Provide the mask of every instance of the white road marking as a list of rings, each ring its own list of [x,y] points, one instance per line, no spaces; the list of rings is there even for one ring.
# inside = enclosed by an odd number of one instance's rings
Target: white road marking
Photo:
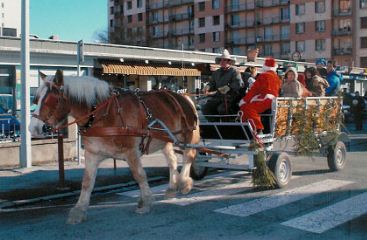
[[[337,226],[360,216],[367,213],[367,193],[363,193],[347,199],[327,207],[293,219],[287,221],[280,224],[287,226],[306,231],[316,233],[322,233]]]
[[[197,183],[202,183],[207,181],[211,181],[216,179],[220,179],[224,177],[234,177],[240,175],[246,176],[246,172],[242,171],[227,171],[225,172],[208,176],[207,178],[200,181],[197,181]],[[168,188],[168,184],[164,184],[162,185],[156,186],[151,188],[152,193],[156,196],[159,195],[163,195],[165,194],[165,190]],[[120,195],[135,198],[139,197],[140,193],[140,190],[138,189],[136,190],[128,191],[120,193],[117,193],[117,195]]]
[[[293,189],[271,195],[270,196],[257,199],[247,202],[215,210],[215,212],[238,216],[242,217],[246,217],[257,213],[271,209],[300,200],[319,193],[336,189],[354,183],[350,181],[332,180],[329,179]]]
[[[242,181],[238,183],[226,185],[221,187],[216,188],[215,190],[211,190],[199,192],[188,195],[181,198],[174,198],[170,199],[162,200],[159,202],[166,203],[175,204],[177,205],[184,206],[199,202],[223,198],[229,195],[234,194],[238,192],[244,191],[247,188],[252,188],[252,183],[251,179],[243,181]]]

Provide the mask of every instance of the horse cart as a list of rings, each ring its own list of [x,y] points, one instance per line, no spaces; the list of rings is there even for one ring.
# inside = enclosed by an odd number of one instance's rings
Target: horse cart
[[[263,153],[265,153],[265,160],[275,179],[276,185],[281,188],[288,184],[292,175],[292,162],[290,156],[297,156],[301,155],[326,157],[328,165],[331,171],[337,171],[343,169],[346,163],[346,147],[349,141],[348,136],[340,131],[342,116],[341,110],[342,99],[338,97],[286,98],[274,98],[271,111],[262,115],[262,121],[265,127],[263,134],[256,134],[256,131],[249,122],[241,122],[241,116],[216,116],[218,120],[214,122],[209,122],[202,118],[200,124],[201,142],[196,159],[191,169],[191,176],[195,179],[202,179],[207,173],[208,168],[233,169],[252,172],[256,167],[255,161],[259,153],[259,148],[253,143],[259,143]]]

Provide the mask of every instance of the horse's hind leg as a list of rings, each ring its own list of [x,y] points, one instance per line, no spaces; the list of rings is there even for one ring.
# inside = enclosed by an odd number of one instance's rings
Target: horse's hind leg
[[[190,176],[190,169],[193,162],[195,158],[196,154],[196,149],[187,149],[185,150],[184,151],[183,157],[184,159],[184,164],[181,171],[179,179],[179,188],[181,192],[181,193],[186,194],[190,192],[193,186],[193,181],[191,177]]]
[[[87,209],[89,205],[91,193],[93,189],[95,182],[98,165],[103,158],[99,156],[90,153],[86,151],[85,156],[85,167],[81,191],[79,199],[77,203],[70,211],[67,223],[72,224],[76,224],[81,222],[85,220],[86,218]]]
[[[167,190],[166,191],[166,197],[171,198],[176,196],[178,185],[179,174],[177,170],[177,156],[175,155],[172,143],[167,143],[165,147],[163,149],[163,154],[165,155],[169,169],[170,178],[169,179],[169,185]]]
[[[136,211],[136,212],[141,214],[149,212],[153,203],[153,196],[148,184],[146,174],[143,168],[139,157],[138,154],[135,149],[131,150],[126,153],[127,162],[129,165],[131,171],[134,178],[138,184],[140,189],[140,197]]]

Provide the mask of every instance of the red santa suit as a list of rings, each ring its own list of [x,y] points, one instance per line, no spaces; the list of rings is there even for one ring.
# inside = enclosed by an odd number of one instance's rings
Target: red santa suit
[[[266,70],[258,76],[254,84],[249,91],[243,98],[240,103],[240,110],[243,112],[242,121],[250,120],[251,125],[258,130],[263,130],[264,128],[259,114],[271,108],[272,99],[279,96],[279,92],[281,87],[281,81],[276,72],[277,66],[273,58],[266,59],[263,69]]]

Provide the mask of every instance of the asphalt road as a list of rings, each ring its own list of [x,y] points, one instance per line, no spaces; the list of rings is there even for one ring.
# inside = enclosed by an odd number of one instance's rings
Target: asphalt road
[[[298,157],[292,159],[294,176],[287,188],[263,191],[252,188],[250,175],[242,172],[224,171],[215,172],[197,183],[191,194],[166,201],[160,193],[166,182],[154,182],[152,188],[156,198],[156,202],[151,213],[144,215],[137,215],[134,211],[136,204],[134,188],[122,189],[113,192],[93,195],[87,221],[78,225],[65,225],[68,212],[77,199],[73,197],[27,205],[17,208],[4,209],[0,211],[0,239],[25,239],[29,240],[72,239],[220,239],[367,239],[367,160],[366,156],[367,144],[365,140],[352,142],[351,150],[348,154],[348,162],[346,168],[339,172],[329,172],[325,158],[311,158]],[[161,169],[156,175],[163,174]]]

